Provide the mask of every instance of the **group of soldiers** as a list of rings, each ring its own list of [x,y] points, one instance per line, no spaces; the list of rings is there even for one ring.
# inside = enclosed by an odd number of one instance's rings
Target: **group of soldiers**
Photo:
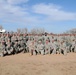
[[[14,34],[13,32],[13,34],[7,33],[9,34],[1,33],[0,36],[0,56],[2,57],[8,55],[12,55],[17,54],[21,52],[26,53],[30,53],[31,55],[35,55],[42,54],[40,55],[53,54],[60,54],[67,55],[67,53],[72,52],[76,52],[76,35],[69,35],[65,36],[61,35],[63,36],[57,35],[49,35],[45,33],[46,34],[36,35],[21,34],[20,33],[18,34],[19,33]]]

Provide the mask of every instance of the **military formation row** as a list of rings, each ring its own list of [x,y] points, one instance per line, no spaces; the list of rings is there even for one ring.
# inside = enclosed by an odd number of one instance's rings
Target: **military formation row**
[[[31,55],[35,55],[40,54],[44,55],[49,54],[58,54],[56,53],[61,54],[67,55],[67,53],[72,52],[76,52],[76,36],[68,36],[70,35],[66,36],[61,36],[47,35],[39,35],[41,36],[34,35],[36,36],[32,35],[30,36],[23,34],[24,35],[17,34],[19,35],[13,35],[15,34],[11,35],[7,34],[5,37],[5,34],[1,34],[0,39],[0,56],[3,56],[1,57],[8,55],[17,54],[21,52],[25,53],[30,52]]]

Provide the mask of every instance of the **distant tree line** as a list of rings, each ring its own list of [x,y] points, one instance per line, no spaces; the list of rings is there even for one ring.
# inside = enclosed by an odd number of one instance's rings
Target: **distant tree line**
[[[30,33],[27,28],[17,28],[16,32],[22,34],[44,34],[46,32],[44,28],[34,28],[30,30]],[[76,28],[69,30],[63,33],[68,34],[76,34]],[[0,24],[0,30],[4,29],[3,28],[2,24],[1,26]],[[12,33],[15,31],[10,31]],[[7,32],[9,32],[8,30]],[[48,32],[47,31],[47,33],[48,33]]]
[[[64,32],[67,33],[72,34],[76,34],[76,28],[72,29],[68,31]]]

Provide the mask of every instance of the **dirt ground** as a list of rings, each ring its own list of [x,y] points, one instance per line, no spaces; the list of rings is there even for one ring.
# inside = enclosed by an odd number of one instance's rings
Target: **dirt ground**
[[[19,53],[21,54],[7,56],[5,57],[0,57],[0,75],[76,75],[76,53],[70,53],[66,56],[62,55],[63,54],[59,55],[60,54],[54,55],[44,55],[44,56],[42,55],[32,56],[28,53],[22,54],[24,53]]]

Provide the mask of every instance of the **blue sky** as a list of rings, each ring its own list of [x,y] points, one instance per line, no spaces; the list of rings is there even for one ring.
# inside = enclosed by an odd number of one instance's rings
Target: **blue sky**
[[[13,30],[14,31],[15,29],[15,32],[17,28],[26,28],[30,31],[33,28],[44,28],[46,31],[56,33],[60,33],[64,32],[73,28],[76,28],[76,0],[0,0],[0,25],[2,25],[5,29],[9,31]]]

